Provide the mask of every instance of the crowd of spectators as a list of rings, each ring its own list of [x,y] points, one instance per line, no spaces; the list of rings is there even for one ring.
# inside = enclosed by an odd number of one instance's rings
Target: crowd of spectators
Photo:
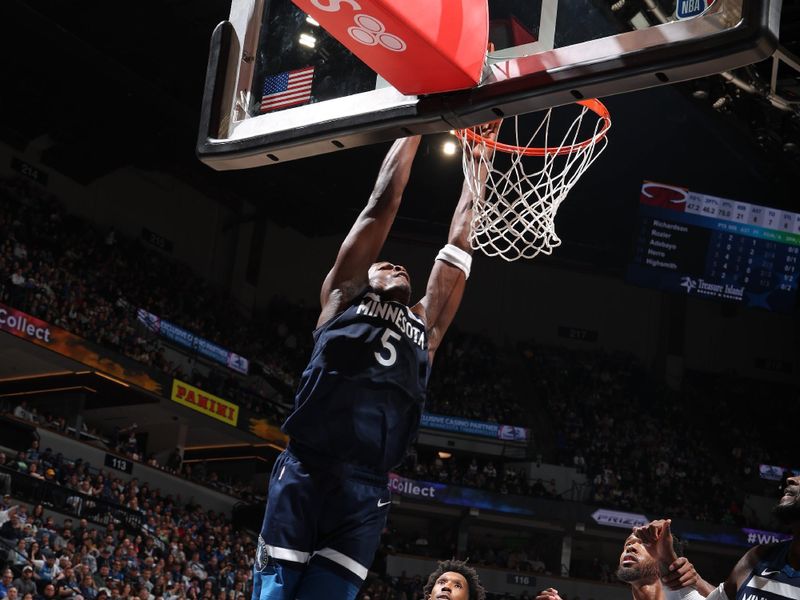
[[[32,599],[87,600],[107,599],[168,600],[184,599],[249,600],[252,562],[255,546],[251,538],[234,530],[224,515],[181,502],[179,498],[164,495],[135,480],[124,482],[111,478],[80,478],[82,464],[63,460],[45,462],[53,472],[44,476],[64,479],[64,485],[76,485],[83,494],[95,490],[142,514],[146,524],[141,531],[127,531],[113,521],[102,527],[84,518],[62,517],[41,503],[29,509],[25,504],[10,504],[9,496],[4,496],[0,509],[0,560],[4,565],[3,585],[6,589],[2,597],[21,600],[29,593]],[[27,458],[16,457],[9,462],[16,462],[20,469],[37,463]]]
[[[210,469],[205,461],[192,463],[184,462],[179,448],[174,448],[164,460],[160,461],[152,454],[144,454],[138,435],[138,427],[135,422],[125,427],[117,427],[109,438],[104,437],[94,428],[83,422],[81,435],[84,439],[101,445],[131,459],[173,474],[207,487],[212,488],[247,502],[257,502],[265,500],[263,493],[256,491],[251,479],[245,478],[226,470]],[[17,418],[65,435],[70,433],[67,421],[63,416],[55,416],[50,413],[40,413],[23,399],[12,411],[4,411],[0,402],[0,414],[9,414]],[[33,467],[38,473],[45,474],[46,469],[34,459]],[[37,452],[27,458],[41,459],[41,455]]]
[[[554,462],[586,474],[590,487],[589,502],[628,510],[726,524],[763,526],[756,514],[744,513],[744,492],[748,483],[758,479],[758,462],[767,460],[780,465],[792,455],[785,440],[771,440],[758,433],[767,430],[753,425],[753,413],[730,409],[738,402],[774,407],[778,412],[762,411],[761,415],[775,415],[781,411],[775,401],[798,396],[798,389],[764,382],[750,382],[731,373],[728,377],[710,376],[699,379],[688,374],[680,390],[674,390],[649,375],[636,357],[599,351],[583,351],[525,343],[521,348],[534,400],[545,410],[553,431]]]
[[[318,308],[276,297],[258,318],[248,319],[233,309],[230,297],[181,264],[146,246],[142,241],[130,239],[114,230],[102,230],[66,211],[56,198],[19,177],[0,180],[0,291],[0,300],[82,337],[225,398],[275,421],[282,420],[310,351]],[[493,343],[484,337],[452,330],[440,351],[429,395],[429,411],[507,424],[519,418],[519,409],[508,374]],[[162,340],[150,332],[136,319],[139,307],[251,360],[251,377],[243,377],[229,370],[171,360]]]
[[[408,461],[396,470],[399,474],[418,480],[458,485],[480,489],[499,494],[512,494],[553,499],[558,499],[562,497],[558,490],[554,479],[528,478],[523,468],[508,464],[500,458],[472,457],[461,457],[448,452],[450,458],[443,458],[437,453],[423,452],[414,454],[414,460]]]

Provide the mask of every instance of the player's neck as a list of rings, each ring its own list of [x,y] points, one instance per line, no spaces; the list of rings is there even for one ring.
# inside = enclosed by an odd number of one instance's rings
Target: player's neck
[[[633,600],[664,600],[664,596],[663,589],[659,581],[650,583],[642,582],[632,582],[631,585]]]

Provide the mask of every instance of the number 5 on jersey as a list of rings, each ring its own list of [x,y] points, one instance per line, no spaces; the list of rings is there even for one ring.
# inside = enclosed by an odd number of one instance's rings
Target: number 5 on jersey
[[[378,363],[384,366],[391,366],[396,362],[397,352],[395,345],[391,340],[400,340],[402,336],[388,328],[385,329],[381,339],[382,350],[374,353],[376,359]],[[383,355],[388,352],[388,356]]]

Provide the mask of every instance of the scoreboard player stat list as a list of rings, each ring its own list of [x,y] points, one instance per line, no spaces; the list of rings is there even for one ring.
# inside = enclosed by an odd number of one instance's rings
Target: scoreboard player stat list
[[[794,309],[800,271],[800,214],[748,203],[704,195],[674,186],[646,181],[642,187],[635,237],[633,259],[628,268],[627,279],[632,283],[692,296],[738,302],[748,306],[790,313]]]

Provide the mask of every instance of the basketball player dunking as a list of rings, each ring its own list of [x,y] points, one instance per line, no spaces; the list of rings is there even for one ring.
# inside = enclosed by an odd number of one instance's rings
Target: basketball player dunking
[[[471,264],[471,251],[468,240],[473,199],[466,182],[452,219],[447,243],[436,256],[423,298],[412,306],[410,277],[403,266],[386,261],[376,262],[396,216],[420,140],[417,136],[395,141],[384,160],[371,197],[345,239],[321,289],[321,312],[314,335],[315,346],[296,393],[295,408],[282,426],[291,439],[287,449],[277,459],[271,475],[266,509],[254,567],[253,600],[350,599],[356,596],[376,552],[390,507],[387,472],[401,462],[417,431],[423,407],[430,368],[437,349],[460,304]],[[482,134],[495,137],[500,122],[482,126]]]

